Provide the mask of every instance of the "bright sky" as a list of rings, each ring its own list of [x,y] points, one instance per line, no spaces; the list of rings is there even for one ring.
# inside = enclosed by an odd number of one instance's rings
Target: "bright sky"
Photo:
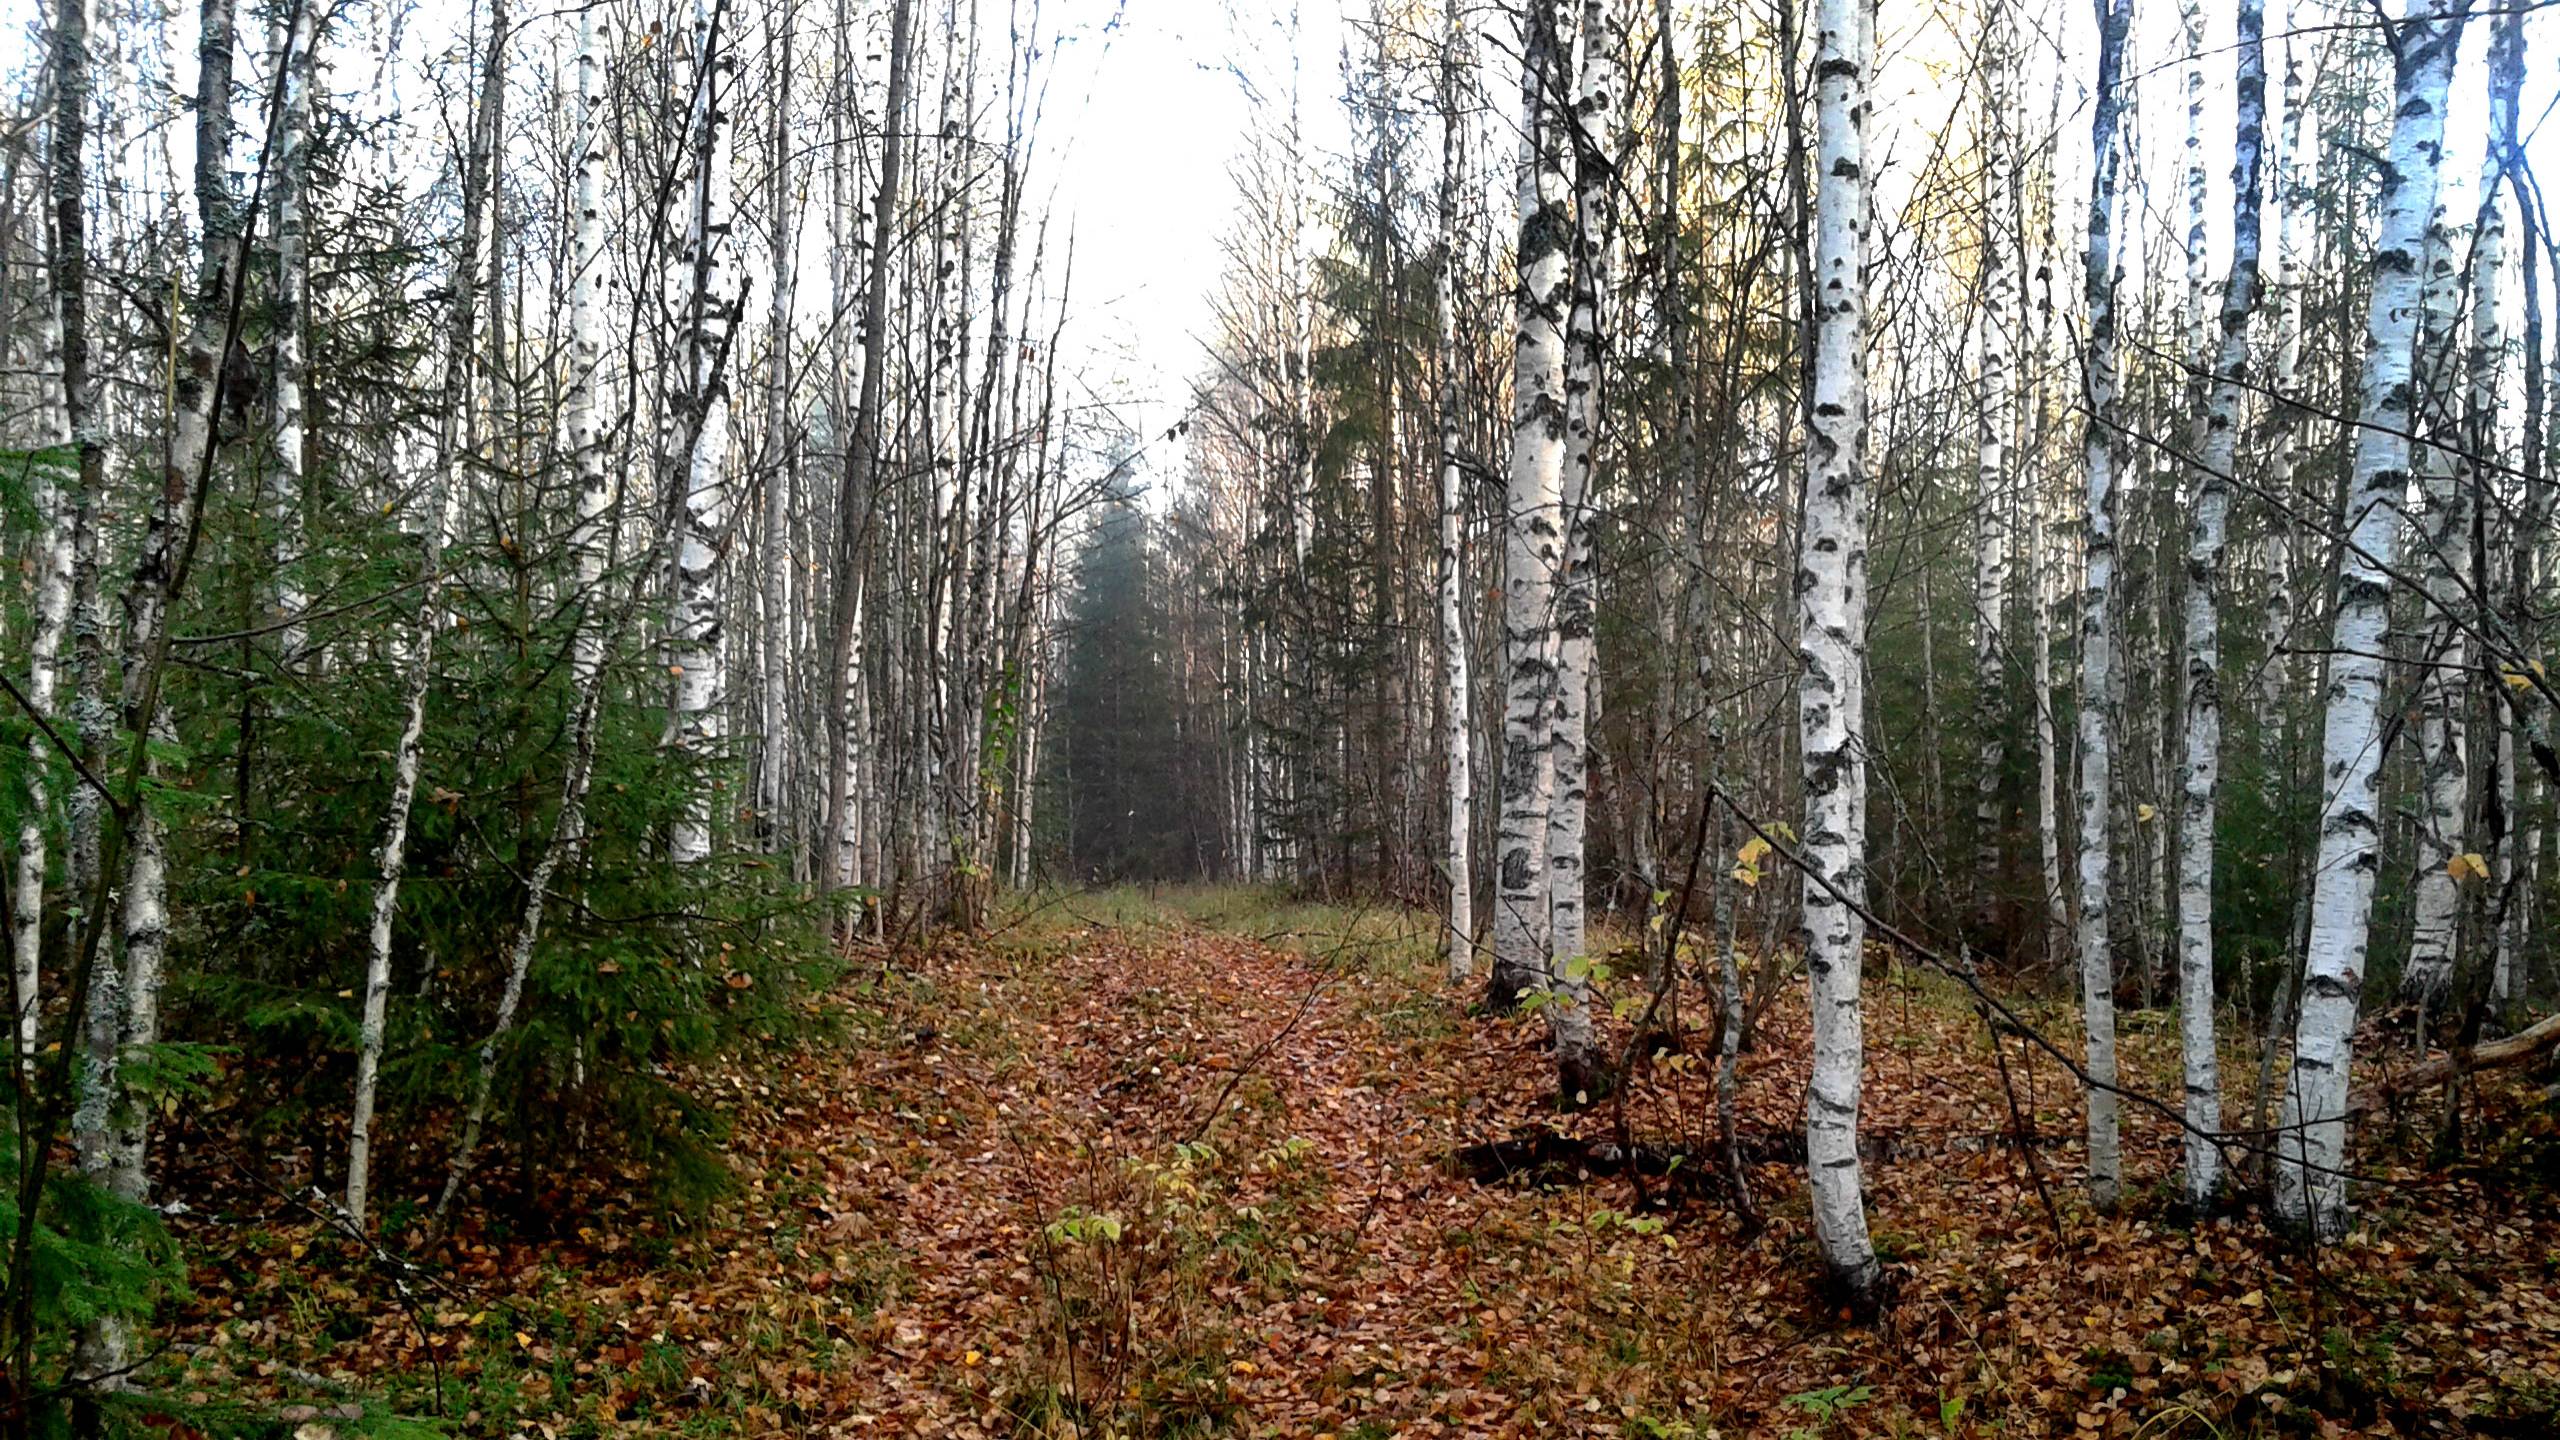
[[[1057,53],[1044,149],[1060,215],[1075,222],[1077,248],[1070,330],[1094,363],[1089,381],[1106,395],[1126,395],[1130,427],[1143,437],[1159,437],[1181,414],[1203,366],[1225,237],[1238,200],[1228,166],[1255,114],[1252,90],[1285,107],[1290,39],[1285,0],[1048,0],[1048,8],[1068,37]],[[1346,143],[1347,123],[1339,104],[1340,0],[1302,0],[1299,43],[1303,127],[1312,151],[1337,154]],[[1158,443],[1149,453],[1156,480],[1168,479],[1179,453]]]

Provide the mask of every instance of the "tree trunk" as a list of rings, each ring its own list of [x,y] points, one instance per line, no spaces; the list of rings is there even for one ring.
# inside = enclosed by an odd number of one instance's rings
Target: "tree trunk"
[[[1981,298],[1975,317],[1977,339],[1973,647],[1975,695],[1974,876],[1976,920],[1987,934],[1994,923],[2004,852],[2000,795],[2006,762],[2004,631],[2010,536],[1999,521],[2009,480],[2007,447],[2014,429],[2012,398],[2017,389],[2013,350],[2020,310],[2020,256],[2007,250],[2017,213],[2015,191],[2021,158],[2010,130],[2015,69],[2013,17],[2007,3],[1994,3],[1988,9],[1982,59],[1985,81],[1981,150],[1984,169],[1981,220]]]
[[[2417,873],[2411,901],[2410,946],[2401,991],[2426,1009],[2446,997],[2458,956],[2461,890],[2454,858],[2467,851],[2465,825],[2468,791],[2464,667],[2469,661],[2462,618],[2474,608],[2465,584],[2471,524],[2469,487],[2457,458],[2457,395],[2454,328],[2463,293],[2449,222],[2438,206],[2422,247],[2423,276],[2414,366],[2416,434],[2424,437],[2413,450],[2425,507],[2419,527],[2423,549],[2419,567],[2427,601],[2419,619],[2418,694],[2421,794],[2416,826]]]
[[[52,108],[47,180],[54,228],[48,292],[38,300],[44,373],[35,377],[42,394],[34,463],[28,467],[28,503],[43,533],[36,553],[26,701],[37,717],[55,718],[61,654],[70,618],[77,538],[94,509],[105,457],[96,417],[98,390],[91,366],[91,332],[88,319],[87,122],[92,89],[87,15],[79,4],[58,5],[52,38]],[[25,787],[11,886],[12,1004],[18,1065],[31,1074],[38,1046],[51,764],[41,730],[29,737]]]
[[[275,147],[273,368],[272,437],[274,451],[268,517],[273,568],[272,610],[284,627],[277,632],[276,646],[286,669],[302,664],[306,633],[298,618],[309,604],[298,575],[305,539],[302,522],[306,461],[304,384],[307,277],[307,214],[310,190],[309,147],[313,125],[311,92],[316,79],[314,4],[310,0],[290,5],[290,23],[280,9],[272,23],[284,101]]]
[[[245,217],[232,200],[228,171],[235,10],[231,0],[205,0],[200,13],[195,182],[201,232],[193,310],[172,377],[171,433],[161,463],[162,489],[148,518],[125,594],[122,679],[118,705],[130,743],[121,906],[115,917],[124,954],[121,972],[110,962],[89,959],[92,977],[82,1010],[84,1091],[74,1114],[73,1143],[85,1177],[128,1202],[147,1200],[151,1104],[133,1090],[125,1060],[147,1054],[159,1041],[159,1005],[168,940],[166,832],[148,788],[157,771],[153,745],[170,733],[160,703],[170,615],[192,556],[214,450],[222,361],[234,326]],[[102,1318],[82,1336],[80,1362],[91,1375],[121,1376],[125,1335],[116,1321]],[[84,957],[92,957],[104,936],[92,930],[83,934]]]
[[[2466,363],[2468,391],[2462,430],[2464,441],[2458,480],[2478,523],[2496,520],[2494,533],[2507,553],[2529,552],[2540,538],[2535,532],[2513,526],[2509,511],[2491,506],[2481,478],[2499,452],[2499,377],[2505,353],[2500,311],[2506,235],[2500,194],[2504,171],[2517,144],[2524,47],[2521,13],[2499,15],[2493,26],[2490,46],[2488,139],[2481,172],[2470,271],[2470,334]],[[2486,687],[2488,719],[2495,729],[2495,809],[2502,822],[2496,840],[2490,994],[2500,1002],[2516,998],[2512,914],[2523,903],[2515,885],[2520,787],[2515,716],[2493,685]],[[2500,604],[2512,614],[2524,592],[2510,573],[2485,578],[2488,589],[2473,602],[2482,608]]]
[[[1466,486],[1461,466],[1461,354],[1456,320],[1460,193],[1464,182],[1463,121],[1458,90],[1466,30],[1458,0],[1444,0],[1446,24],[1440,79],[1442,151],[1438,193],[1439,251],[1436,268],[1436,314],[1439,372],[1439,627],[1446,790],[1445,881],[1447,887],[1446,968],[1452,982],[1466,982],[1474,970],[1473,878],[1470,843],[1473,789],[1470,749],[1471,712],[1464,565]]]
[[[2187,1136],[2186,1199],[2199,1216],[2211,1208],[2220,1182],[2218,1145],[2210,1136],[2221,1129],[2220,1079],[2215,1029],[2214,856],[2221,734],[2219,629],[2231,471],[2236,459],[2249,356],[2250,329],[2258,297],[2265,92],[2262,0],[2241,0],[2237,14],[2236,103],[2233,178],[2235,202],[2229,273],[2221,308],[2217,353],[2209,358],[2210,390],[2198,451],[2201,460],[2190,522],[2184,621],[2186,648],[2185,762],[2178,877],[2179,995]]]
[[[2409,0],[2395,38],[2394,122],[2381,193],[2348,501],[2348,544],[2340,558],[2323,742],[2323,798],[2295,1052],[2282,1115],[2275,1197],[2279,1220],[2327,1240],[2343,1236],[2347,1222],[2347,1108],[2353,1035],[2369,941],[2369,924],[2380,855],[2381,705],[2390,583],[2388,570],[2397,560],[2399,511],[2408,482],[2413,406],[2410,368],[2420,300],[2424,235],[2437,201],[2447,97],[2459,34],[2470,0]]]
[[[1866,868],[1865,638],[1867,622],[1866,447],[1868,326],[1865,287],[1871,208],[1864,139],[1874,22],[1873,0],[1819,0],[1814,75],[1817,125],[1810,283],[1814,327],[1804,408],[1807,438],[1797,574],[1798,704],[1804,798],[1803,853],[1808,867],[1801,912],[1813,1023],[1813,1068],[1807,1091],[1807,1150],[1815,1233],[1832,1285],[1862,1311],[1878,1303],[1882,1276],[1866,1225],[1857,1136],[1863,1069],[1861,989]]]
[[[1589,1018],[1585,848],[1589,828],[1592,716],[1598,698],[1592,676],[1597,595],[1592,569],[1596,466],[1601,418],[1602,316],[1609,299],[1611,247],[1614,241],[1615,130],[1624,81],[1620,42],[1603,0],[1584,0],[1582,54],[1572,114],[1578,197],[1573,245],[1573,293],[1566,334],[1566,433],[1558,501],[1564,527],[1563,567],[1555,590],[1556,666],[1551,719],[1554,779],[1547,838],[1549,984],[1557,999],[1547,1012],[1554,1039],[1561,1097],[1577,1102],[1595,1089],[1595,1054]]]
[[[729,523],[730,406],[720,377],[741,304],[733,250],[732,147],[735,64],[727,0],[696,0],[694,26],[695,88],[690,136],[695,163],[690,218],[680,258],[691,276],[679,362],[686,372],[682,419],[694,430],[682,500],[684,518],[675,556],[671,663],[677,683],[673,731],[675,747],[699,764],[716,764],[725,729],[728,682],[722,625],[722,561]],[[694,777],[685,811],[672,830],[669,855],[680,865],[709,857],[718,780]]]
[[[785,822],[789,788],[788,660],[792,653],[788,617],[791,591],[788,515],[798,476],[798,449],[791,418],[793,324],[800,200],[792,188],[793,113],[790,101],[797,13],[781,6],[767,12],[775,57],[772,74],[775,91],[769,214],[773,297],[769,320],[765,444],[763,588],[763,665],[756,823],[767,853],[782,854],[795,849]]]
[[[1574,283],[1571,260],[1572,199],[1565,170],[1566,108],[1557,102],[1566,60],[1551,7],[1531,6],[1522,17],[1523,148],[1517,192],[1518,241],[1513,432],[1506,507],[1503,618],[1506,671],[1497,882],[1489,1004],[1499,1012],[1546,982],[1549,952],[1549,817],[1556,777],[1549,722],[1558,682],[1557,581],[1564,561],[1561,502],[1567,423],[1565,332]]]
[[[2100,50],[2093,127],[2093,174],[2085,266],[2088,342],[2085,363],[2088,414],[2082,458],[2087,498],[2085,562],[2080,628],[2078,936],[2087,1071],[2086,1122],[2088,1182],[2092,1203],[2103,1212],[2116,1207],[2121,1187],[2110,927],[2111,912],[2112,768],[2114,757],[2117,460],[2117,319],[2114,306],[2113,214],[2122,156],[2117,135],[2125,103],[2120,81],[2133,0],[2099,0]]]
[[[912,67],[912,0],[898,0],[893,16],[887,98],[883,113],[879,180],[872,210],[862,314],[862,372],[838,506],[838,529],[833,556],[837,579],[827,696],[836,741],[829,753],[827,822],[824,834],[835,850],[820,867],[822,895],[867,870],[860,859],[865,848],[855,806],[859,752],[868,729],[858,654],[863,621],[862,554],[870,523],[879,460],[887,318],[887,260],[895,222],[904,147],[903,127]]]
[[[403,648],[404,723],[395,749],[368,934],[369,944],[349,1145],[346,1202],[349,1223],[362,1227],[366,1213],[371,1132],[390,976],[398,898],[405,872],[407,832],[420,775],[425,718],[437,635],[443,620],[443,551],[455,518],[463,457],[474,441],[465,418],[475,349],[483,207],[489,204],[502,111],[508,18],[500,2],[492,7],[488,44],[463,175],[461,224],[451,284],[436,456],[423,510],[410,517],[418,530],[418,594]]]

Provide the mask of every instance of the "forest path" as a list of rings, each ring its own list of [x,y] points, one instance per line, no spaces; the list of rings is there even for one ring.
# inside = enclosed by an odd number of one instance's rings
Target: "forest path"
[[[2078,1204],[2074,1095],[2013,1044],[2009,1059],[2047,1141],[2039,1163],[2066,1221],[2057,1237],[2018,1151],[1999,1141],[2007,1104],[1971,1011],[1908,975],[1878,983],[1868,1125],[1901,1152],[1870,1167],[1872,1224],[1902,1283],[1885,1328],[1845,1327],[1815,1301],[1797,1165],[1778,1155],[1754,1172],[1769,1227],[1751,1235],[1711,1200],[1656,1217],[1615,1177],[1546,1187],[1477,1185],[1447,1164],[1457,1147],[1546,1127],[1605,1138],[1611,1114],[1554,1115],[1540,1021],[1473,1018],[1437,973],[1427,930],[1360,911],[1260,913],[1249,899],[1129,916],[1108,905],[1027,939],[959,950],[924,970],[913,998],[947,1017],[876,1083],[951,1107],[907,1125],[906,1155],[867,1163],[876,1233],[894,1235],[907,1272],[879,1313],[878,1423],[894,1433],[1253,1436],[1859,1434],[2129,1435],[2204,1419],[2244,1435],[2292,1405],[2382,1420],[2486,1401],[2560,1376],[2560,1303],[2474,1289],[2473,1268],[2429,1276],[2430,1256],[2541,1243],[2517,1232],[2481,1233],[2479,1200],[2420,1216],[2328,1265],[2363,1267],[2326,1299],[2295,1294],[2285,1258],[2254,1225],[2162,1226],[2147,1203],[2105,1219]],[[1800,1007],[1781,994],[1744,1076],[1745,1129],[1774,1138],[1798,1124],[1804,1054]],[[1641,1139],[1698,1144],[1708,1132],[1707,1067],[1674,1059],[1641,1080],[1628,1122]],[[2168,1034],[2129,1039],[2130,1074],[2175,1065]],[[2175,1134],[2137,1125],[2142,1169],[2168,1174]]]
[[[1470,1384],[1479,1365],[1456,1359],[1475,1322],[1463,1237],[1472,1186],[1440,1165],[1456,1134],[1451,1087],[1422,1083],[1433,1042],[1445,1041],[1456,1006],[1350,954],[1319,961],[1288,949],[1186,925],[1174,930],[1072,929],[1045,947],[967,955],[931,980],[935,991],[979,1008],[921,1046],[890,1086],[962,1099],[972,1123],[926,1122],[937,1157],[912,1183],[881,1188],[913,1270],[880,1316],[907,1372],[884,1376],[885,1423],[927,1428],[1048,1419],[1123,1409],[1284,1434],[1354,1433],[1362,1415],[1395,1427],[1415,1421],[1418,1403],[1453,1421],[1500,1403]]]
[[[862,1135],[829,1191],[852,1196],[846,1234],[894,1237],[901,1273],[870,1328],[888,1354],[864,1413],[902,1433],[1232,1433],[1281,1436],[1704,1434],[1718,1423],[1793,1429],[1821,1400],[1932,1423],[1990,1362],[1933,1315],[1922,1338],[1837,1327],[1814,1304],[1792,1165],[1761,1167],[1773,1226],[1746,1243],[1735,1218],[1696,1204],[1669,1219],[1643,1214],[1621,1179],[1543,1188],[1477,1185],[1447,1165],[1457,1147],[1548,1127],[1605,1137],[1611,1115],[1554,1116],[1540,1020],[1474,1018],[1438,975],[1429,932],[1406,917],[1302,907],[1266,914],[1250,898],[1200,914],[1107,903],[988,946],[954,947],[906,981],[912,1043],[882,1051],[866,1089],[908,1099],[897,1137]],[[1749,1125],[1788,1133],[1801,1098],[1801,1028],[1783,1005],[1750,1081]],[[1631,1113],[1646,1138],[1702,1137],[1701,1068],[1681,1065]],[[2030,1202],[2019,1174],[1975,1218],[2019,1217]],[[1922,1077],[1881,1119],[1949,1102]],[[2079,1396],[2055,1391],[2032,1403],[2070,1431]],[[2020,1265],[2045,1243],[2023,1226],[2014,1240]],[[1859,1383],[1890,1373],[1902,1382],[1888,1398]],[[2084,1367],[2076,1350],[2054,1360],[2076,1383]],[[2056,1297],[2065,1275],[2033,1285]]]

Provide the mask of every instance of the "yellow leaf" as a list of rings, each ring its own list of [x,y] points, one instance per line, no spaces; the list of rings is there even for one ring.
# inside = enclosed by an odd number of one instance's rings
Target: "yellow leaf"
[[[1737,853],[1737,859],[1745,865],[1756,865],[1758,861],[1770,853],[1771,847],[1768,841],[1756,834],[1746,842]]]
[[[1748,864],[1737,864],[1732,873],[1732,877],[1738,882],[1746,886],[1755,886],[1761,874],[1756,868]]]
[[[514,1333],[514,1338],[519,1347],[529,1349],[533,1342],[531,1337],[525,1332],[519,1331]]]
[[[2138,803],[2136,809],[2136,815],[2137,823],[2148,823],[2155,818],[2157,813],[2154,807],[2147,803]]]
[[[964,1367],[974,1367],[982,1361],[983,1355],[980,1350],[973,1348],[965,1352],[963,1359]]]
[[[2489,868],[2484,856],[2475,852],[2465,852],[2450,857],[2446,865],[2447,873],[2455,880],[2475,879],[2486,880],[2489,875]]]

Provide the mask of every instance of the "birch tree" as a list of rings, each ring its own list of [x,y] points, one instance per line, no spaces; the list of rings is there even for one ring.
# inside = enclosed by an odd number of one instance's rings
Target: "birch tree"
[[[1865,736],[1867,315],[1865,285],[1871,206],[1864,137],[1874,25],[1873,0],[1819,0],[1813,80],[1818,140],[1814,155],[1811,362],[1804,405],[1808,437],[1797,572],[1798,711],[1804,797],[1802,918],[1814,1034],[1813,1072],[1807,1088],[1807,1153],[1816,1237],[1833,1285],[1861,1309],[1878,1302],[1882,1275],[1866,1226],[1857,1134],[1864,1062],[1860,988],[1864,933],[1866,740]]]
[[[2186,1122],[2186,1199],[2199,1215],[2212,1206],[2219,1184],[2220,1081],[2215,1029],[2214,942],[2215,821],[2222,732],[2219,638],[2231,472],[2236,461],[2250,353],[2250,329],[2258,298],[2265,112],[2264,13],[2261,0],[2242,0],[2236,14],[2234,204],[2228,276],[2220,309],[2218,344],[2209,359],[2209,408],[2201,419],[2194,507],[2190,519],[2184,618],[2186,659],[2185,758],[2178,875],[2179,999]]]
[[[2464,709],[2465,615],[2471,608],[2471,493],[2457,456],[2459,423],[2456,330],[2464,288],[2449,221],[2440,203],[2427,227],[2421,253],[2420,313],[2412,367],[2417,443],[2413,452],[2423,504],[2416,561],[2426,602],[2418,661],[2418,744],[2421,778],[2410,940],[2402,990],[2424,1008],[2438,1001],[2450,986],[2460,944],[2458,857],[2467,853],[2468,767]]]
[[[2011,348],[2021,316],[2020,256],[2005,249],[2020,211],[2015,192],[2022,160],[2010,125],[2015,109],[2014,20],[2006,0],[1991,0],[1986,13],[1981,65],[1984,76],[1980,274],[1981,302],[1976,311],[1976,434],[1973,652],[1975,693],[1975,875],[1978,905],[1988,918],[1989,889],[2002,868],[2001,782],[2006,765],[2004,630],[2009,558],[2008,529],[1993,518],[2006,512],[2008,449],[2015,427],[2012,398],[2017,388]]]
[[[1439,90],[1442,147],[1437,203],[1439,245],[1435,267],[1438,383],[1439,632],[1443,721],[1442,748],[1446,772],[1445,877],[1447,888],[1446,966],[1450,980],[1463,982],[1472,975],[1476,939],[1473,913],[1471,711],[1464,561],[1466,494],[1461,452],[1461,365],[1457,316],[1461,194],[1465,181],[1463,125],[1459,76],[1464,62],[1466,26],[1459,0],[1443,0],[1445,22]]]
[[[2400,511],[2409,481],[2410,435],[2416,423],[2411,368],[2422,291],[2425,232],[2437,204],[2447,101],[2455,52],[2471,0],[2409,0],[2389,35],[2394,64],[2393,124],[2385,163],[2358,387],[2357,415],[2325,701],[2321,812],[2302,994],[2276,1149],[2275,1204],[2280,1221],[2326,1240],[2342,1237],[2347,1225],[2347,1103],[2353,1032],[2362,985],[2380,854],[2381,714],[2391,570],[2398,560]]]
[[[289,667],[301,662],[305,633],[299,618],[309,605],[299,580],[306,469],[305,401],[309,210],[311,187],[312,92],[318,76],[315,48],[317,18],[311,0],[280,7],[271,22],[282,101],[279,129],[274,142],[274,347],[272,391],[273,471],[269,507],[273,552],[273,608],[282,627],[277,644]]]
[[[50,52],[52,96],[46,188],[53,229],[52,255],[38,316],[41,357],[35,463],[29,467],[28,504],[42,533],[35,554],[35,600],[28,639],[26,703],[40,718],[54,716],[70,613],[76,536],[93,506],[103,468],[103,448],[96,424],[97,388],[92,371],[88,302],[87,161],[91,65],[86,13],[79,4],[57,5]],[[51,791],[47,739],[41,729],[30,735],[11,886],[12,1008],[17,1063],[31,1074],[38,1051]]]
[[[2118,134],[2126,102],[2121,80],[2134,0],[2097,0],[2099,32],[2098,72],[2092,122],[2092,178],[2084,273],[2087,338],[2083,361],[2086,412],[2082,464],[2086,495],[2084,574],[2080,619],[2078,950],[2085,1043],[2087,1172],[2092,1203],[2103,1212],[2116,1207],[2121,1187],[2112,959],[2110,946],[2115,680],[2118,326],[2114,305],[2116,260],[2112,232],[2122,158]]]
[[[1598,693],[1593,678],[1597,592],[1591,571],[1603,364],[1602,315],[1609,301],[1618,115],[1624,86],[1623,37],[1616,33],[1605,0],[1586,0],[1582,13],[1581,61],[1572,111],[1572,147],[1578,187],[1572,249],[1573,289],[1566,334],[1565,431],[1559,498],[1564,534],[1555,601],[1555,667],[1551,721],[1554,776],[1547,835],[1549,903],[1547,968],[1557,1001],[1552,1013],[1561,1094],[1569,1099],[1596,1091],[1595,1055],[1587,1010],[1586,845],[1591,768],[1589,710]]]
[[[821,869],[820,893],[852,880],[862,848],[855,789],[864,732],[859,647],[864,617],[861,560],[868,532],[880,458],[887,318],[887,267],[899,199],[904,143],[898,132],[904,123],[913,57],[912,0],[899,0],[894,10],[878,182],[871,213],[872,228],[866,252],[861,325],[861,368],[837,510],[833,552],[839,578],[834,588],[827,677],[828,715],[835,740],[829,751],[826,835],[836,852]]]
[[[508,19],[502,0],[492,5],[480,84],[469,126],[461,177],[461,212],[445,322],[436,447],[422,503],[409,519],[417,549],[416,591],[401,648],[403,721],[393,755],[392,783],[377,853],[349,1145],[345,1200],[350,1224],[362,1225],[368,1199],[371,1131],[383,1044],[399,897],[407,867],[409,833],[421,771],[438,635],[445,617],[445,552],[456,518],[465,452],[473,442],[467,419],[481,297],[482,216],[492,188],[505,80]]]
[[[1498,1010],[1547,981],[1549,946],[1549,818],[1556,777],[1549,721],[1558,681],[1556,618],[1558,576],[1564,563],[1561,503],[1567,426],[1565,331],[1574,283],[1571,264],[1572,202],[1565,166],[1567,122],[1558,103],[1567,61],[1552,8],[1531,5],[1522,14],[1522,153],[1516,191],[1518,241],[1512,437],[1505,512],[1502,613],[1505,680],[1491,1000]]]
[[[733,156],[734,46],[728,0],[695,0],[691,131],[694,160],[686,234],[678,255],[684,271],[683,337],[677,354],[685,375],[680,421],[693,432],[682,498],[684,520],[675,557],[671,661],[676,693],[671,728],[677,748],[709,761],[723,738],[728,681],[723,626],[722,559],[729,523],[730,403],[720,378],[741,302],[734,252]],[[671,855],[680,862],[700,861],[710,855],[713,783],[706,786],[670,838]]]
[[[170,735],[161,695],[171,609],[185,582],[203,490],[214,460],[222,359],[235,326],[235,294],[246,244],[246,215],[233,199],[228,171],[235,12],[231,0],[204,0],[199,17],[195,187],[200,226],[196,281],[170,387],[169,439],[159,467],[160,482],[125,589],[118,717],[128,741],[121,815],[121,903],[113,918],[122,952],[121,968],[98,955],[107,916],[83,928],[81,966],[91,972],[81,1017],[81,1090],[70,1128],[83,1177],[124,1201],[142,1203],[148,1196],[152,1104],[135,1088],[133,1064],[158,1046],[169,927],[169,860],[167,823],[145,788],[159,768],[153,741]],[[87,1374],[114,1380],[125,1364],[126,1339],[120,1321],[102,1315],[86,1328],[79,1355]]]
[[[2519,126],[2525,61],[2522,11],[2511,11],[2495,18],[2488,57],[2488,137],[2482,166],[2470,272],[2470,318],[2463,462],[2475,504],[2487,505],[2480,482],[2502,449],[2499,435],[2500,383],[2506,352],[2502,314],[2507,232],[2501,194],[2521,167]],[[2519,769],[2518,717],[2503,704],[2495,704],[2497,812],[2501,833],[2496,836],[2492,995],[2499,1000],[2519,999],[2523,989],[2519,963],[2523,922],[2530,908],[2529,864],[2519,866],[2519,851],[2532,852],[2517,834],[2528,789]],[[2488,576],[2493,590],[2503,584],[2505,607],[2514,612],[2532,588],[2538,487],[2529,479],[2524,501],[2502,526],[2509,574]],[[2541,461],[2531,450],[2540,428],[2530,421],[2525,427],[2528,476]],[[2528,351],[2524,368],[2537,369],[2540,357]],[[2526,410],[2536,412],[2535,396],[2527,395]]]

